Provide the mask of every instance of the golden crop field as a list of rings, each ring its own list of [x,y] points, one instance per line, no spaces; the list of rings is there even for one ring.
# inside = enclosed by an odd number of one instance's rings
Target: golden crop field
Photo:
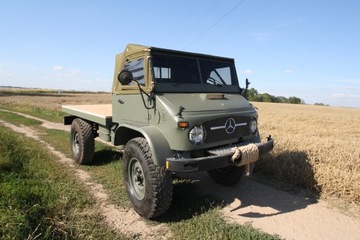
[[[51,90],[45,90],[23,89],[0,89],[0,102],[11,105],[17,107],[30,107],[43,108],[47,110],[56,110],[60,111],[62,105],[75,104],[102,104],[111,103],[111,93],[76,93],[58,92]]]
[[[265,103],[260,103],[254,102],[253,105],[258,108],[259,116],[259,127],[262,133],[262,138],[266,135],[271,134],[276,141],[275,147],[271,155],[258,162],[256,166],[261,172],[269,173],[279,179],[303,186],[309,188],[315,188],[324,196],[331,196],[346,200],[355,203],[360,203],[360,148],[359,144],[360,134],[360,109],[342,108],[319,106],[300,105]]]
[[[256,163],[255,171],[269,175],[276,179],[318,191],[323,197],[334,197],[355,203],[360,203],[360,148],[358,142],[360,138],[360,109],[342,108],[319,106],[252,102],[259,112],[259,127],[264,141],[269,134],[277,141],[273,152]],[[84,104],[111,103],[111,94],[38,92],[9,90],[1,90],[0,95],[0,108],[4,105],[11,106],[15,109],[34,108],[54,111],[60,111],[61,105],[72,104]]]

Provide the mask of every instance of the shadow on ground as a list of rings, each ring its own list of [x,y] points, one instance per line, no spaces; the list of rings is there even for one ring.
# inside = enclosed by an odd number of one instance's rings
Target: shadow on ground
[[[115,161],[119,161],[122,157],[122,153],[115,151],[110,148],[108,150],[107,148],[99,151],[95,151],[94,156],[94,160],[88,165],[91,166],[99,166],[108,164]]]
[[[172,206],[168,212],[158,220],[168,222],[184,220],[205,212],[216,207],[226,207],[227,210],[245,218],[262,218],[286,213],[299,210],[317,202],[316,194],[309,195],[307,189],[298,187],[298,184],[289,182],[269,181],[269,178],[261,175],[246,177],[241,182],[230,187],[223,186],[216,183],[210,178],[206,172],[198,172],[200,173],[182,174],[177,174],[174,183],[174,190]],[[297,164],[293,164],[295,168],[300,165],[308,169],[306,177],[314,178],[311,168],[307,163],[307,154],[296,152],[289,152],[287,156],[279,155],[282,159],[287,159],[291,156],[296,156]],[[296,194],[284,191],[284,185],[291,190],[296,189]]]

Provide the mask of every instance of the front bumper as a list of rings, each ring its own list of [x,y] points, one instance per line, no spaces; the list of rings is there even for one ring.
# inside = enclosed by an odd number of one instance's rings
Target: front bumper
[[[222,168],[230,166],[237,166],[241,165],[241,158],[234,161],[230,160],[234,154],[233,148],[247,145],[248,143],[243,143],[241,144],[233,145],[221,148],[214,149],[206,151],[211,155],[205,157],[191,158],[175,158],[171,157],[166,159],[166,170],[174,172],[190,172],[203,171],[215,169]],[[259,152],[259,156],[271,151],[274,146],[274,141],[270,135],[267,139],[267,142],[255,143],[256,146]]]

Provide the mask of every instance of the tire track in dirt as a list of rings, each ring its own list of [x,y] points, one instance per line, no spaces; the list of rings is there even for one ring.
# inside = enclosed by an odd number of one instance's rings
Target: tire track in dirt
[[[21,126],[20,127],[4,121],[0,119],[0,124],[9,128],[16,132],[20,133],[41,143],[53,154],[58,157],[59,161],[67,166],[74,171],[75,176],[86,186],[86,188],[91,195],[96,200],[97,208],[104,218],[106,223],[115,230],[131,238],[138,239],[167,239],[172,236],[171,232],[164,223],[155,226],[151,226],[145,223],[141,217],[132,209],[122,209],[108,201],[109,197],[103,186],[93,181],[91,175],[85,171],[77,168],[72,159],[67,158],[64,154],[56,150],[50,145],[39,138],[39,133],[29,127]],[[18,114],[20,115],[43,122],[42,126],[49,128],[69,131],[69,128],[65,129],[59,124],[50,122],[24,114]],[[16,112],[12,112],[17,114]]]

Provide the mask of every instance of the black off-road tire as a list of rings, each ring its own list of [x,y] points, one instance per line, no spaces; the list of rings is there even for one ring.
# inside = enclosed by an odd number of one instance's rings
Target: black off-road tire
[[[131,140],[126,144],[123,157],[123,167],[124,181],[128,196],[136,212],[141,216],[147,219],[155,218],[165,213],[169,208],[171,204],[173,191],[172,176],[170,172],[166,171],[165,167],[161,166],[156,166],[153,161],[150,149],[146,139],[139,137]]]
[[[92,162],[94,157],[94,145],[95,147],[94,138],[94,134],[93,129],[91,124],[79,118],[75,118],[72,123],[70,134],[70,142],[73,160],[79,164],[88,164]]]
[[[208,171],[209,176],[216,182],[222,185],[226,186],[230,186],[235,184],[239,182],[244,176],[246,172],[246,170],[245,166],[239,166],[241,167],[235,166],[230,166],[228,167],[211,170]]]

